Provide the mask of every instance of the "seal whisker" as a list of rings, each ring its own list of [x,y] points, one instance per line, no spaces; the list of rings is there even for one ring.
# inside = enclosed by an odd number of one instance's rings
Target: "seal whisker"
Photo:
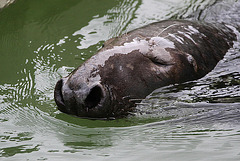
[[[149,105],[149,103],[145,103],[139,102],[141,103],[134,103],[137,105]]]
[[[140,101],[144,100],[142,99],[129,99],[129,102]]]
[[[172,27],[178,24],[173,24],[171,25],[170,25],[162,30],[157,36],[160,36],[163,32]]]

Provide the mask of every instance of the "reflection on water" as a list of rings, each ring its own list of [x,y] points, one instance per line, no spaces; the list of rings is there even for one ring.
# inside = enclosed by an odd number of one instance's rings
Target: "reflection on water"
[[[60,77],[65,76],[91,56],[102,46],[103,41],[132,29],[152,22],[170,18],[178,18],[215,21],[219,12],[224,13],[224,9],[234,14],[236,21],[238,12],[230,7],[234,1],[222,2],[213,1],[171,0],[101,0],[83,1],[73,0],[54,0],[50,1],[44,0],[19,0],[14,4],[0,11],[0,116],[0,157],[4,159],[17,160],[66,160],[66,158],[74,160],[122,160],[177,160],[209,160],[239,160],[240,156],[239,146],[240,90],[240,79],[239,64],[240,47],[238,41],[216,68],[205,77],[199,80],[161,88],[157,90],[139,105],[135,116],[118,120],[108,121],[79,119],[57,111],[53,98],[53,90],[56,82]]]
[[[92,20],[88,23],[88,25],[73,33],[73,36],[79,36],[81,37],[81,41],[79,46],[76,47],[79,49],[83,49],[96,44],[100,41],[106,40],[112,37],[114,37],[120,35],[126,28],[131,22],[134,17],[133,16],[141,3],[140,0],[138,1],[133,1],[125,0],[123,2],[108,10],[106,14],[100,17],[99,15],[94,16]]]

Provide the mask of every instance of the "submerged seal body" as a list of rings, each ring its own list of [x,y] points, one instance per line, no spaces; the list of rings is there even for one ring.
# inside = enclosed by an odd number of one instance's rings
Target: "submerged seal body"
[[[236,36],[232,28],[223,24],[211,24],[181,20],[164,20],[166,21],[157,22],[129,32],[118,37],[106,41],[103,47],[97,53],[67,76],[58,81],[55,88],[54,97],[59,110],[65,113],[81,117],[98,118],[120,117],[125,115],[134,108],[136,101],[144,98],[156,89],[166,85],[188,81],[200,78],[210,72],[223,57],[236,39]]]

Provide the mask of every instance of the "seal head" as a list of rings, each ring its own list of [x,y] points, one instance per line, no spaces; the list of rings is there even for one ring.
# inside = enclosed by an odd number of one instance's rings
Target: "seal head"
[[[205,75],[214,68],[218,61],[222,59],[225,54],[232,45],[234,40],[236,40],[236,36],[231,29],[222,24],[218,25],[204,24],[182,20],[168,20],[148,25],[107,41],[102,49],[83,64],[76,69],[68,76],[59,80],[56,85],[54,95],[56,103],[60,111],[81,117],[96,118],[108,118],[125,116],[134,109],[137,102],[144,98],[156,89],[170,84],[179,83],[200,78]]]

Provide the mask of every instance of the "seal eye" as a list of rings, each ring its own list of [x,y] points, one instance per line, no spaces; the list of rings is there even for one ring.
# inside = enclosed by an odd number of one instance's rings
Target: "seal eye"
[[[155,64],[159,66],[162,66],[173,65],[174,63],[172,59],[172,57],[166,57],[166,55],[160,53],[159,55],[155,55],[151,53],[149,55],[149,52],[146,56]]]
[[[159,59],[156,57],[152,58],[149,59],[154,63],[154,64],[162,66],[171,65],[169,63],[161,59]]]
[[[154,64],[164,66],[168,65],[172,65],[174,64],[174,60],[173,58],[168,51],[167,51],[163,48],[157,48],[153,50],[152,51],[145,54],[143,55],[149,58]]]

